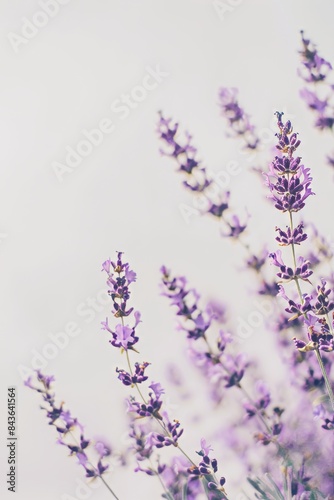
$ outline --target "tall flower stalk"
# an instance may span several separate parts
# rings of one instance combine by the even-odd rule
[[[298,302],[287,296],[282,284],[280,294],[288,303],[286,311],[293,314],[292,318],[301,316],[307,329],[307,341],[294,339],[297,349],[303,352],[314,351],[324,379],[327,391],[333,409],[334,411],[334,397],[328,373],[325,368],[321,353],[328,353],[334,351],[333,328],[333,318],[329,318],[334,306],[332,298],[333,291],[328,288],[325,280],[314,290],[307,294],[302,291],[302,282],[312,285],[309,279],[313,272],[310,268],[310,263],[301,256],[297,257],[296,249],[307,237],[302,222],[295,224],[293,215],[302,210],[308,197],[312,195],[310,169],[301,164],[301,157],[296,156],[295,153],[300,144],[297,134],[293,132],[291,121],[282,122],[282,113],[277,112],[277,123],[279,131],[277,135],[278,142],[276,147],[280,153],[271,164],[269,174],[266,175],[266,183],[271,193],[269,197],[279,211],[288,214],[288,225],[286,229],[276,228],[278,235],[277,240],[281,246],[290,246],[292,258],[293,268],[285,264],[280,250],[269,255],[273,264],[279,268],[277,276],[281,279],[280,283],[295,282],[298,294]]]
[[[246,428],[250,435],[253,422],[254,443],[263,445],[262,458],[267,462],[274,476],[286,494],[295,495],[304,492],[319,494],[321,498],[325,498],[319,489],[327,491],[330,487],[325,478],[330,465],[324,465],[317,454],[321,450],[321,456],[325,449],[321,434],[321,429],[314,430],[313,414],[308,414],[302,425],[295,415],[305,411],[306,403],[303,392],[300,403],[291,408],[291,404],[285,409],[276,405],[273,401],[267,384],[252,377],[251,365],[242,353],[232,353],[229,347],[233,340],[233,334],[226,333],[226,321],[219,317],[210,303],[204,310],[199,304],[200,296],[196,290],[187,286],[187,278],[172,275],[163,265],[162,270],[162,294],[168,298],[172,306],[176,307],[176,313],[178,320],[177,329],[188,336],[188,352],[191,360],[201,372],[217,409],[222,400],[226,406],[227,392],[231,388],[237,389],[245,399],[238,409],[238,413],[242,409],[242,421],[238,424],[234,419],[234,427],[236,431]],[[311,447],[314,456],[310,457],[310,437],[319,439],[319,444]],[[291,484],[284,486],[286,473],[289,469]],[[217,336],[212,329],[217,319],[220,328]],[[255,388],[252,396],[247,388],[252,383]],[[241,449],[245,450],[246,443],[242,442]],[[253,487],[256,483],[250,478],[249,480]],[[280,477],[281,465],[284,475]],[[226,434],[231,435],[230,427]],[[327,428],[332,424],[328,421]],[[308,431],[309,424],[312,431]],[[248,450],[252,449],[251,443]],[[322,471],[319,475],[318,468]]]
[[[178,449],[188,462],[188,481],[201,478],[208,500],[228,499],[224,488],[225,478],[218,479],[216,475],[217,469],[217,460],[209,457],[211,448],[206,446],[205,440],[201,441],[201,450],[197,453],[201,458],[199,464],[192,460],[179,444],[179,439],[183,433],[179,420],[171,420],[163,405],[163,398],[164,390],[160,384],[152,381],[149,386],[150,391],[146,397],[141,385],[149,379],[145,371],[151,363],[143,362],[132,364],[130,356],[131,351],[139,354],[135,346],[138,342],[137,328],[142,319],[139,312],[128,306],[128,301],[130,297],[130,286],[136,279],[136,273],[130,268],[128,263],[123,262],[122,252],[118,252],[116,263],[109,259],[103,263],[102,268],[108,275],[107,284],[109,288],[108,292],[112,300],[114,317],[121,321],[113,328],[109,326],[108,319],[102,323],[104,329],[108,331],[112,337],[109,343],[125,354],[128,370],[116,369],[120,381],[126,386],[134,387],[138,393],[139,401],[132,396],[127,400],[128,412],[135,416],[134,422],[139,419],[147,418],[157,424],[147,434],[145,440],[137,451],[137,458],[140,462],[146,459],[151,460],[148,468],[137,467],[136,471],[143,471],[150,475],[156,475],[165,491],[164,497],[173,500],[174,496],[163,482],[163,473],[166,466],[157,465],[157,469],[153,467],[151,458],[154,451],[166,447],[173,446]],[[125,324],[125,317],[127,322],[133,315],[132,325]],[[138,436],[134,428],[133,432],[138,444]]]
[[[314,113],[316,116],[315,126],[322,130],[327,129],[332,130],[334,124],[333,91],[333,86],[330,80],[333,69],[331,63],[322,57],[319,53],[315,45],[310,39],[306,38],[303,31],[301,31],[302,50],[300,51],[301,59],[301,67],[298,73],[307,86],[301,90],[300,95],[307,105]]]
[[[234,88],[222,87],[219,91],[219,105],[223,116],[226,120],[228,124],[228,134],[226,135],[243,139],[245,149],[256,150],[259,146],[261,142],[254,125],[250,122],[250,117],[239,104],[238,99],[238,89]]]
[[[160,150],[161,155],[172,157],[176,162],[178,169],[185,177],[183,184],[186,189],[202,198],[202,207],[200,211],[201,215],[208,214],[214,217],[222,223],[223,229],[221,232],[222,236],[234,238],[238,238],[240,234],[244,232],[247,226],[246,222],[241,222],[239,216],[231,212],[231,208],[229,203],[230,195],[230,191],[221,189],[213,173],[210,172],[197,157],[197,150],[192,143],[192,136],[188,133],[185,134],[185,141],[180,136],[178,123],[173,123],[170,118],[166,119],[160,111],[158,126],[157,130],[160,138],[164,145]],[[198,211],[190,208],[184,215],[188,218],[192,214]]]
[[[258,441],[267,444],[271,442],[276,445],[282,456],[286,455],[286,451],[281,446],[278,439],[282,429],[280,420],[283,410],[276,408],[271,418],[265,411],[268,407],[271,400],[270,393],[264,384],[257,384],[258,398],[254,400],[243,385],[242,380],[249,364],[244,355],[240,354],[233,355],[226,352],[228,346],[232,341],[232,336],[224,330],[220,328],[218,337],[213,346],[209,339],[208,333],[216,314],[210,311],[210,307],[205,312],[200,308],[198,303],[199,295],[196,290],[188,288],[186,279],[182,277],[172,277],[169,270],[165,266],[161,267],[162,276],[162,294],[168,298],[177,309],[177,316],[184,321],[178,324],[178,329],[185,332],[189,341],[189,348],[191,356],[197,365],[200,366],[212,388],[216,389],[213,396],[217,403],[222,398],[221,387],[227,388],[236,387],[248,401],[243,405],[248,418],[257,417],[263,432],[257,435]],[[197,347],[202,342],[203,349]]]
[[[300,51],[301,61],[301,67],[298,71],[299,75],[305,83],[305,87],[300,91],[300,95],[306,104],[308,108],[312,111],[316,118],[314,124],[316,128],[322,131],[325,130],[333,131],[334,123],[334,93],[333,68],[330,62],[325,59],[320,55],[316,46],[310,39],[306,38],[303,31],[301,31],[302,50]],[[327,161],[330,166],[334,167],[334,157],[332,152],[331,155],[327,156]]]

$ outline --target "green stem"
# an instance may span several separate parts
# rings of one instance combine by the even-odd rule
[[[321,370],[324,380],[326,388],[333,410],[334,410],[334,394],[327,374],[320,354],[319,349],[315,349],[314,353],[315,352],[319,366]],[[298,277],[294,279],[301,303],[303,305],[304,301]],[[291,244],[293,260],[296,269],[296,259],[295,248],[294,243]],[[291,233],[292,233],[294,228],[293,223],[292,213],[293,212],[289,211],[289,217]],[[302,314],[305,318],[307,317],[306,313]],[[330,320],[328,325],[331,325]]]
[[[160,419],[153,415],[152,416],[160,426],[163,430],[166,436],[171,437],[170,433],[168,431],[163,423]],[[195,462],[190,458],[184,450],[180,447],[178,443],[175,445],[179,450],[187,459],[193,466],[196,466]],[[134,384],[134,385],[140,396],[145,405],[147,405],[147,402],[140,389],[138,386],[138,384]],[[129,369],[131,375],[133,375],[133,372],[131,364],[129,354],[127,349],[126,352],[126,356]]]
[[[119,496],[118,498],[116,495],[105,480],[101,475],[97,476],[100,477],[101,480],[105,486],[113,496],[116,500],[119,500]]]
[[[168,500],[175,500],[174,497],[166,487],[164,483],[161,478],[160,474],[159,474],[158,470],[155,469],[152,463],[152,461],[149,457],[149,461],[151,465],[151,469],[154,474],[158,479],[162,487],[168,498]]]

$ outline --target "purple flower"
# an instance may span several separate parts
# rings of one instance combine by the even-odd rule
[[[147,437],[146,441],[148,446],[152,448],[154,447],[158,449],[160,448],[167,447],[172,445],[176,447],[178,443],[178,439],[183,433],[183,429],[179,429],[181,423],[175,419],[173,423],[168,422],[166,426],[167,432],[168,430],[168,435],[155,432],[151,432]]]
[[[309,108],[318,112],[321,113],[326,109],[327,105],[327,100],[321,100],[317,97],[316,93],[305,88],[300,91],[300,95],[304,101],[305,101]]]
[[[318,54],[316,47],[310,40],[305,38],[303,30],[301,32],[303,48],[300,52],[303,66],[303,70],[299,71],[299,75],[303,78],[305,82],[310,83],[316,83],[325,80],[328,74],[332,69],[332,65]]]
[[[127,309],[127,302],[130,297],[129,285],[136,280],[136,273],[129,268],[129,264],[122,261],[122,252],[117,252],[117,261],[115,263],[109,259],[102,264],[102,270],[108,273],[108,278],[107,283],[110,288],[108,292],[112,299],[114,308],[114,313],[115,317],[122,317],[127,316],[132,313],[133,308]],[[110,272],[112,268],[114,272]]]
[[[207,211],[209,213],[215,216],[216,217],[221,218],[224,212],[229,208],[229,204],[230,192],[227,191],[225,194],[225,200],[220,202],[219,204],[211,202]]]
[[[314,414],[315,418],[319,419],[323,422],[321,427],[326,430],[334,430],[334,414],[330,414],[325,408],[325,407],[321,404],[314,408]]]
[[[113,313],[116,318],[121,318],[121,322],[115,326],[115,330],[111,329],[108,322],[108,318],[102,323],[102,328],[107,331],[112,335],[112,340],[109,342],[115,347],[127,350],[134,350],[134,345],[140,340],[136,334],[136,328],[140,321],[140,312],[134,312],[134,326],[124,325],[124,317],[128,317],[133,312],[133,308],[128,308],[127,303],[130,297],[130,292],[129,285],[136,280],[136,273],[130,269],[128,263],[123,262],[122,258],[123,252],[117,252],[117,261],[114,262],[109,259],[102,264],[102,268],[108,275],[107,285],[110,287],[108,291],[113,303]]]
[[[257,399],[251,402],[246,400],[243,404],[246,411],[248,419],[255,416],[258,412],[267,408],[271,400],[270,393],[268,387],[262,381],[258,381],[256,385],[256,391],[258,392],[259,396]]]
[[[172,123],[172,119],[167,119],[159,112],[158,132],[159,137],[164,144],[164,148],[160,150],[161,154],[173,158],[176,162],[178,171],[183,173],[187,178],[182,184],[193,193],[201,194],[204,203],[200,214],[209,214],[221,220],[225,223],[225,214],[229,209],[230,192],[221,190],[218,182],[216,183],[214,175],[208,173],[207,169],[197,157],[197,150],[192,144],[192,136],[188,133],[185,134],[185,140],[179,139],[179,123]],[[237,238],[246,227],[241,225],[238,219],[232,219],[232,223],[226,222],[228,229],[228,233],[224,235]],[[252,147],[252,128],[249,124],[244,132],[244,136],[249,138],[249,147]]]
[[[178,325],[178,329],[187,333],[187,338],[197,340],[204,336],[210,326],[214,316],[214,313],[205,312],[199,309],[198,305],[198,301],[200,297],[196,290],[186,288],[187,282],[184,277],[178,277],[172,278],[168,269],[163,265],[161,269],[162,275],[162,294],[170,299],[171,299],[171,304],[177,306],[177,315],[184,318],[184,323]]]
[[[328,315],[334,308],[334,302],[330,298],[331,295],[333,295],[333,290],[327,287],[327,283],[325,279],[321,280],[322,285],[317,286],[317,291],[316,289],[317,294],[316,298],[312,306],[312,310],[314,314],[319,315]]]
[[[146,403],[140,403],[136,401],[132,396],[127,401],[128,407],[127,412],[133,412],[137,413],[141,417],[148,417],[152,416],[159,420],[163,420],[160,414],[160,410],[162,406],[162,401],[160,400],[160,396],[153,395],[153,393],[149,393],[149,401]]]
[[[210,451],[212,451],[211,447],[206,446],[206,442],[203,438],[201,441],[201,450],[197,453],[201,458],[201,459],[198,465],[193,465],[190,467],[188,469],[189,474],[195,477],[204,477],[206,480],[208,489],[212,491],[220,492],[221,494],[214,498],[226,498],[224,487],[226,481],[224,477],[220,477],[219,482],[216,478],[215,474],[218,470],[218,466],[216,458],[210,458],[209,455]]]
[[[279,235],[276,239],[281,246],[287,246],[293,244],[298,245],[307,239],[307,235],[304,231],[304,227],[303,223],[299,223],[297,227],[292,229],[287,226],[285,231],[277,227],[275,228]]]
[[[280,176],[274,173],[274,168],[272,166],[270,175],[266,175],[266,183],[272,193],[268,198],[274,201],[274,204],[277,209],[283,212],[299,212],[305,205],[305,201],[309,196],[314,194],[311,189],[310,186],[312,179],[310,175],[309,176],[310,169],[306,169],[303,165],[299,165],[297,172],[290,176],[286,175],[282,175]],[[272,176],[276,180],[272,183]]]
[[[50,425],[54,426],[59,434],[57,443],[66,447],[69,451],[71,456],[76,456],[78,462],[85,470],[85,475],[90,478],[101,477],[110,465],[104,465],[101,460],[101,455],[95,467],[88,458],[85,450],[92,448],[90,440],[85,438],[83,431],[83,427],[76,419],[72,417],[70,411],[64,409],[64,403],[57,405],[55,399],[55,395],[52,389],[52,383],[55,377],[43,375],[40,371],[36,371],[36,379],[34,384],[30,376],[25,383],[25,385],[41,394],[45,405],[40,408],[45,411]],[[76,439],[75,434],[80,434]]]
[[[328,78],[332,73],[332,65],[318,54],[316,46],[308,39],[307,40],[301,31],[303,48],[300,52],[301,56],[302,67],[298,72],[300,77],[306,82],[307,88],[304,88],[300,91],[300,95],[306,104],[308,108],[312,110],[315,115],[315,127],[321,130],[332,130],[334,125],[334,120],[333,93],[334,87],[332,83],[332,78]],[[334,166],[330,155],[327,159],[329,165]]]
[[[286,294],[283,286],[279,284],[279,291],[278,295],[284,298],[288,303],[289,307],[286,308],[285,311],[293,315],[290,319],[291,320],[303,315],[312,309],[311,302],[312,297],[307,294],[302,294],[302,302],[296,302],[288,297]]]
[[[247,360],[244,354],[241,353],[235,356],[229,355],[226,354],[224,358],[224,366],[226,373],[223,377],[226,382],[225,388],[228,388],[234,386],[238,386],[243,377],[248,364]]]
[[[118,347],[122,347],[126,350],[128,349],[132,349],[132,346],[138,342],[139,338],[135,334],[135,329],[128,326],[124,326],[119,324],[115,328],[115,332],[112,332],[113,340],[109,341],[113,346]]]
[[[148,376],[145,375],[145,372],[146,368],[151,364],[146,362],[145,362],[141,364],[135,362],[135,371],[133,375],[132,375],[124,370],[116,368],[116,372],[118,373],[118,377],[124,385],[128,386],[132,386],[132,385],[141,383],[147,380]]]
[[[269,254],[269,258],[273,261],[271,262],[281,270],[277,274],[277,276],[286,282],[293,280],[300,279],[305,281],[309,281],[308,278],[314,273],[309,267],[309,262],[304,259],[303,257],[299,257],[295,269],[285,265],[282,259],[282,253],[279,249],[278,251],[273,253]]]
[[[300,281],[305,281],[312,285],[309,279],[313,272],[310,268],[310,262],[301,256],[296,257],[295,246],[305,240],[305,235],[301,222],[295,229],[293,223],[293,212],[297,212],[303,208],[307,197],[312,193],[310,186],[312,180],[308,169],[301,165],[299,157],[294,157],[294,153],[301,143],[294,131],[290,120],[283,124],[282,113],[277,112],[277,123],[279,131],[277,135],[278,143],[276,147],[281,153],[270,166],[270,172],[266,179],[266,183],[272,193],[270,198],[274,200],[277,210],[288,211],[290,224],[286,231],[277,228],[279,235],[278,240],[280,244],[290,245],[292,253],[293,267],[285,265],[280,251],[270,254],[273,264],[279,268],[277,276],[286,282],[295,281],[297,289],[299,300],[287,296],[284,289],[280,288],[280,295],[289,303],[286,311],[293,315],[291,320],[302,319],[307,328],[307,339],[300,339],[294,336],[293,340],[298,351],[305,353],[316,350],[317,359],[323,375],[329,397],[334,409],[334,397],[321,354],[334,351],[334,343],[332,331],[333,326],[330,322],[328,315],[334,307],[334,302],[330,299],[331,291],[327,286],[326,280],[322,280],[322,285],[309,294],[303,294],[300,285]],[[306,54],[312,63],[308,68],[312,74],[313,69],[319,70],[321,65],[315,54]],[[304,40],[306,49],[310,42]]]
[[[260,140],[255,132],[255,127],[250,122],[249,116],[245,112],[240,106],[238,102],[238,90],[235,88],[227,88],[225,87],[220,89],[219,94],[219,103],[222,114],[227,121],[229,126],[229,131],[233,131],[234,136],[242,137],[245,143],[245,149],[255,150],[258,147]]]
[[[221,235],[225,237],[238,238],[245,230],[247,226],[247,224],[246,223],[242,223],[237,215],[233,215],[230,222],[226,220],[226,222],[228,226],[228,233],[221,231]]]
[[[217,342],[217,346],[219,350],[219,351],[224,352],[225,349],[228,344],[232,342],[232,335],[228,333],[221,329],[219,331],[219,337]]]
[[[165,466],[162,472],[162,477],[167,489],[173,496],[176,500],[181,500],[181,492],[185,492],[187,500],[197,500],[202,493],[202,487],[198,477],[189,476],[189,474],[187,470],[189,466],[189,462],[183,457],[173,457],[170,466]],[[163,499],[168,497],[163,495]]]
[[[159,399],[165,392],[160,383],[158,383],[152,382],[149,386],[153,391],[156,398]]]

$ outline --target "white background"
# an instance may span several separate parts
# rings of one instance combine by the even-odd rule
[[[133,287],[132,304],[143,313],[140,348],[143,358],[152,362],[151,375],[166,387],[175,417],[186,423],[185,446],[191,452],[199,448],[199,439],[213,430],[205,421],[190,427],[191,407],[183,408],[179,395],[166,377],[166,367],[171,358],[182,367],[189,390],[199,381],[184,359],[185,338],[175,331],[173,311],[159,293],[159,267],[164,263],[180,274],[185,274],[206,299],[214,297],[231,304],[232,318],[244,317],[255,308],[248,294],[250,275],[240,273],[243,255],[238,246],[219,237],[219,227],[211,219],[192,216],[188,225],[178,209],[181,203],[192,206],[192,197],[181,188],[181,176],[175,173],[173,162],[161,157],[156,133],[157,111],[161,109],[193,133],[200,156],[213,171],[224,170],[229,160],[238,161],[243,172],[231,180],[232,204],[243,210],[246,206],[252,216],[248,238],[255,245],[267,239],[269,249],[275,250],[274,228],[280,217],[264,200],[265,190],[239,151],[238,143],[225,138],[224,122],[219,115],[217,92],[221,85],[240,88],[240,100],[261,130],[272,126],[273,111],[284,109],[293,119],[303,141],[301,155],[312,171],[317,198],[310,201],[305,215],[311,217],[329,239],[334,236],[331,226],[333,175],[323,158],[331,148],[331,138],[312,130],[313,118],[297,95],[302,84],[296,75],[301,28],[317,43],[321,54],[333,61],[333,1],[245,0],[220,19],[210,0],[94,0],[72,0],[30,40],[15,52],[8,38],[10,31],[20,35],[24,16],[30,20],[40,9],[38,1],[1,0],[1,20],[1,157],[0,212],[1,312],[1,405],[5,409],[7,385],[18,386],[18,465],[17,500],[59,500],[64,493],[73,495],[81,470],[60,446],[54,444],[56,437],[39,408],[39,397],[24,387],[17,366],[30,367],[34,349],[40,352],[49,340],[48,334],[63,331],[68,321],[76,322],[81,332],[53,360],[49,360],[45,371],[57,377],[56,392],[86,427],[88,436],[107,436],[117,449],[123,445],[120,435],[127,429],[122,400],[128,391],[115,377],[115,366],[125,366],[119,352],[108,344],[108,335],[100,330],[100,322],[105,319],[109,307],[89,317],[78,314],[77,307],[104,289],[104,277],[100,271],[102,261],[122,249],[139,278]],[[67,146],[74,148],[83,137],[81,130],[95,128],[103,117],[112,119],[116,129],[71,173],[58,180],[51,164],[64,161]],[[146,66],[157,67],[169,74],[124,121],[109,106],[140,83],[147,73]],[[153,478],[117,470],[107,478],[123,500],[159,498],[160,488]],[[274,361],[267,351],[271,344],[263,331],[257,331],[244,349],[257,353],[267,378]],[[6,490],[4,477],[7,471],[5,441],[6,412],[2,410],[1,498],[13,498]],[[90,496],[96,500],[111,498],[102,486]],[[198,391],[195,406],[203,409],[202,392]],[[231,490],[230,499],[236,498],[238,490]],[[280,371],[276,371],[272,379],[280,380]],[[215,453],[223,460],[223,449]],[[228,475],[222,463],[221,473]]]

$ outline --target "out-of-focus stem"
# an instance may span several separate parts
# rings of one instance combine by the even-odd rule
[[[244,395],[253,406],[257,417],[270,435],[272,434],[272,430],[266,421],[266,417],[257,409],[255,403],[240,381],[236,386]],[[277,440],[272,440],[272,441],[283,455],[287,455],[288,451],[283,448]],[[204,333],[203,338],[209,348],[209,352],[214,355],[214,354],[205,334]],[[219,361],[220,364],[227,373],[231,375],[230,370],[226,367],[222,361]]]
[[[151,465],[151,469],[154,474],[158,479],[164,491],[167,496],[168,500],[175,500],[174,497],[166,487],[158,471],[159,470],[155,470],[151,460],[149,457],[149,461]]]

